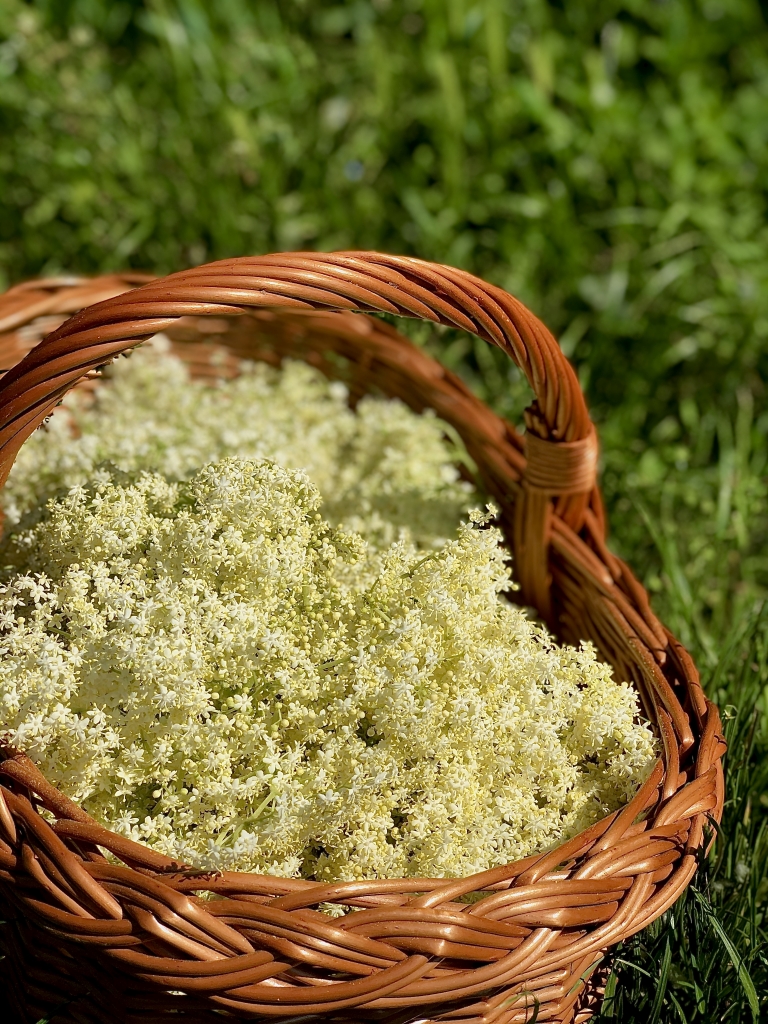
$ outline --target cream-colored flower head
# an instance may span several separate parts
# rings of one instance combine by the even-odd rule
[[[154,470],[173,480],[182,481],[208,463],[227,456],[271,459],[286,467],[304,470],[322,494],[324,516],[334,523],[344,522],[380,548],[405,535],[426,548],[437,545],[450,536],[474,499],[470,485],[460,481],[454,464],[457,455],[467,460],[464,450],[446,442],[447,426],[430,412],[417,417],[403,403],[364,397],[354,413],[347,405],[347,389],[339,382],[331,382],[302,362],[286,361],[281,371],[262,364],[243,364],[241,377],[214,387],[190,380],[184,364],[166,351],[167,344],[161,336],[109,368],[109,385],[99,387],[92,402],[72,392],[45,428],[35,433],[23,446],[0,498],[10,526],[49,498],[90,480],[104,461],[124,471]]]
[[[638,723],[635,692],[615,683],[590,648],[561,647],[500,596],[511,584],[496,529],[462,525],[454,539],[427,556],[405,540],[376,555],[360,535],[334,528],[320,516],[321,496],[305,475],[270,462],[227,458],[180,483],[144,471],[132,477],[103,470],[95,483],[74,488],[33,527],[15,534],[6,548],[6,582],[0,593],[0,705],[4,724],[52,780],[105,824],[180,859],[198,864],[335,879],[381,875],[449,875],[477,871],[536,851],[585,826],[626,800],[645,777],[654,754],[650,731]]]
[[[82,434],[73,441],[64,417],[32,446],[10,492],[17,524],[0,551],[0,723],[54,783],[110,827],[189,864],[324,878],[463,875],[512,860],[561,841],[626,801],[649,772],[656,746],[631,687],[614,681],[591,647],[562,647],[503,596],[513,586],[500,534],[483,513],[456,527],[469,495],[456,480],[438,420],[415,416],[399,404],[369,401],[356,416],[345,407],[342,393],[303,368],[257,373],[217,389],[195,388],[168,357],[152,355],[115,379],[93,410],[74,409]],[[152,423],[125,408],[126,397],[155,409]],[[233,423],[246,407],[259,409],[259,427]],[[59,495],[35,506],[34,492]]]

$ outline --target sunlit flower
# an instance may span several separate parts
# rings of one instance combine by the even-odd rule
[[[562,647],[503,596],[512,588],[509,562],[487,512],[457,526],[471,496],[455,477],[437,420],[415,416],[402,406],[371,401],[355,415],[345,408],[343,392],[304,368],[256,372],[218,389],[195,388],[171,359],[152,353],[131,372],[124,368],[93,410],[76,409],[80,438],[53,426],[10,483],[14,528],[3,547],[0,580],[0,698],[3,725],[53,782],[109,827],[190,864],[329,879],[466,874],[516,859],[560,841],[626,801],[647,776],[657,748],[631,687],[616,682],[590,646]],[[156,417],[151,426],[130,407],[133,402]]]

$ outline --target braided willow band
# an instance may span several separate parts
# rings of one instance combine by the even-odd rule
[[[0,381],[0,480],[5,481],[19,447],[70,388],[92,376],[95,369],[159,331],[165,331],[197,377],[235,375],[240,359],[300,358],[348,384],[353,400],[371,389],[400,398],[418,412],[430,406],[460,433],[488,491],[498,502],[525,601],[536,606],[566,640],[591,639],[621,678],[632,679],[663,742],[663,756],[633,802],[554,851],[461,880],[397,879],[332,885],[235,873],[206,877],[102,828],[46,781],[26,756],[7,748],[0,770],[0,912],[12,923],[0,933],[6,945],[5,981],[19,1021],[32,1024],[53,1009],[61,1022],[211,1021],[213,1008],[228,1016],[349,1021],[509,1024],[531,1020],[586,1021],[600,1002],[599,963],[608,947],[645,927],[676,901],[693,875],[709,818],[719,820],[723,803],[721,726],[717,710],[704,696],[691,657],[651,612],[646,593],[626,565],[607,550],[601,501],[595,481],[597,441],[575,374],[546,329],[517,299],[461,271],[416,260],[369,253],[303,254],[223,261],[144,284],[129,276],[83,281],[31,282],[0,297],[0,365],[11,368]],[[382,322],[356,313],[382,311],[454,325],[483,337],[508,353],[527,376],[537,398],[526,414],[527,440],[475,398],[463,383]],[[335,920],[315,910],[319,903],[335,903],[355,911]],[[60,326],[63,314],[97,301]],[[221,899],[201,902],[200,891],[215,892]],[[58,327],[24,357],[41,333]],[[53,826],[37,812],[43,807],[56,818]]]

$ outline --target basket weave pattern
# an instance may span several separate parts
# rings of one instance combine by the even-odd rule
[[[0,296],[0,300],[0,487],[23,442],[73,386],[92,386],[99,367],[162,330],[197,377],[235,375],[240,359],[300,358],[349,385],[352,401],[372,389],[401,399],[418,412],[429,406],[458,431],[498,506],[523,596],[565,641],[592,640],[620,678],[632,681],[664,747],[654,772],[630,804],[553,851],[463,879],[396,879],[334,884],[233,873],[203,876],[104,829],[47,782],[28,757],[7,747],[0,749],[0,878],[0,941],[6,955],[3,981],[15,1022],[31,1024],[55,1010],[55,1022],[210,1021],[219,1018],[266,1018],[471,1024],[588,1020],[599,1004],[604,952],[659,917],[683,892],[705,847],[707,818],[719,821],[723,802],[722,756],[725,748],[717,709],[704,696],[690,655],[653,615],[646,593],[626,564],[609,552],[596,474],[597,440],[576,376],[545,326],[512,296],[461,271],[413,259],[372,253],[294,254],[222,261],[154,281],[138,275],[31,282]],[[362,314],[378,310],[462,328],[498,346],[515,360],[535,391],[523,436],[474,397],[464,384],[383,322]],[[329,901],[352,911],[333,920],[315,908]],[[221,898],[203,901],[196,894],[208,891]]]

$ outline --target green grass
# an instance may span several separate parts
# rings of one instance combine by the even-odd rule
[[[613,544],[643,578],[661,615],[695,654],[708,689],[725,710],[728,739],[728,804],[713,854],[684,900],[616,955],[603,1017],[623,1022],[752,1021],[756,999],[768,1019],[768,610],[768,411],[763,384],[768,377],[768,14],[765,0],[593,0],[336,0],[33,0],[2,0],[0,15],[0,284],[59,270],[93,271],[131,266],[163,272],[212,258],[278,249],[359,247],[411,253],[467,267],[512,290],[547,320],[576,364],[600,430]],[[487,346],[457,334],[410,326],[411,333],[462,373],[499,411],[517,416],[527,400],[517,373]]]

